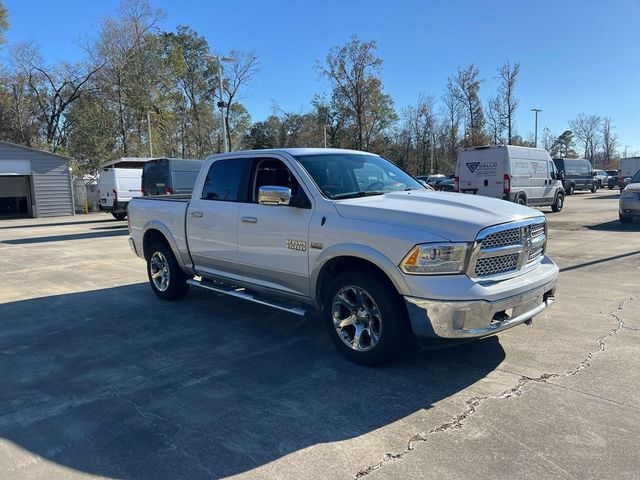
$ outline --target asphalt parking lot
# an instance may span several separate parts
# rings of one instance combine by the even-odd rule
[[[550,223],[549,253],[562,267],[557,302],[529,327],[522,325],[498,336],[444,350],[413,353],[392,366],[374,369],[351,365],[337,353],[316,318],[304,319],[195,289],[179,302],[163,303],[154,296],[146,282],[145,265],[128,250],[126,224],[101,213],[43,220],[0,221],[0,479],[73,479],[101,477],[135,479],[192,479],[225,477],[294,479],[413,478],[535,479],[640,478],[640,223],[621,225],[617,218],[617,192],[602,191],[568,196],[564,211],[556,215],[545,209]]]

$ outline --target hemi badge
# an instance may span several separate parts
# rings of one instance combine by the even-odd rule
[[[287,248],[289,249],[301,251],[306,251],[307,249],[306,245],[306,241],[302,240],[287,239]]]
[[[323,244],[321,243],[315,242],[311,242],[310,244],[310,248],[315,249],[323,249]]]

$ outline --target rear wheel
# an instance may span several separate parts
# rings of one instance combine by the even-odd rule
[[[323,314],[329,335],[338,350],[348,359],[356,363],[367,365],[379,365],[397,358],[403,347],[407,345],[410,333],[406,309],[402,299],[391,284],[378,276],[363,272],[343,272],[333,279],[328,288],[324,299]]]
[[[126,219],[127,215],[126,213],[112,213],[112,215],[116,220],[121,221],[125,219]]]
[[[152,289],[157,296],[164,300],[175,300],[183,297],[189,291],[189,284],[185,283],[189,277],[182,270],[178,264],[170,248],[165,243],[153,243],[149,250],[147,264],[147,269],[149,281]]]
[[[630,223],[633,221],[633,217],[626,216],[619,214],[619,218],[621,223],[626,223],[624,224]]]
[[[592,184],[591,191],[592,193],[596,193],[598,189],[598,185],[599,184],[596,183]]]
[[[575,191],[575,185],[573,184],[571,184],[567,192],[568,195],[573,195]]]
[[[555,201],[552,205],[552,211],[554,212],[558,212],[562,211],[564,202],[564,196],[562,193],[558,193]]]

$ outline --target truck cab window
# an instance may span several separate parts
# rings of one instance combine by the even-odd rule
[[[202,192],[202,199],[234,202],[241,201],[240,194],[247,163],[247,159],[229,159],[227,160],[219,160],[213,163],[207,175]]]
[[[285,164],[279,160],[273,159],[263,159],[259,161],[255,170],[254,183],[254,187],[252,193],[253,196],[252,201],[257,204],[258,198],[258,194],[260,187],[267,186],[277,186],[286,187],[291,189],[292,196],[304,195],[306,197],[305,193],[300,187],[296,178]]]

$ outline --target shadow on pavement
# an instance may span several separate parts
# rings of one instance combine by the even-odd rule
[[[128,230],[126,225],[123,225],[121,230],[112,230],[96,232],[82,233],[60,235],[37,237],[15,239],[2,241],[1,243],[13,245],[53,242],[62,241],[79,240],[118,236],[128,236]]]
[[[640,223],[637,219],[632,223],[624,224],[618,220],[614,220],[612,221],[590,225],[584,225],[584,227],[590,230],[603,231],[613,231],[617,232],[634,231],[640,231]]]
[[[49,227],[64,226],[68,226],[90,224],[98,224],[106,222],[115,222],[116,220],[110,217],[105,217],[100,220],[95,220],[73,221],[69,222],[47,223],[36,223],[30,224],[14,225],[0,226],[0,230],[9,229],[32,228]]]
[[[414,353],[393,366],[375,369],[357,366],[345,361],[334,349],[317,318],[304,319],[205,292],[193,291],[181,302],[165,303],[155,298],[146,283],[121,287],[0,304],[0,437],[57,464],[96,475],[130,479],[189,478],[215,478],[244,472],[309,446],[357,437],[402,419],[477,382],[502,363],[505,354],[496,337],[444,350]]]
[[[606,195],[602,194],[599,194],[588,197],[590,199],[619,199],[620,195],[620,191],[615,191],[615,193],[607,193]]]

